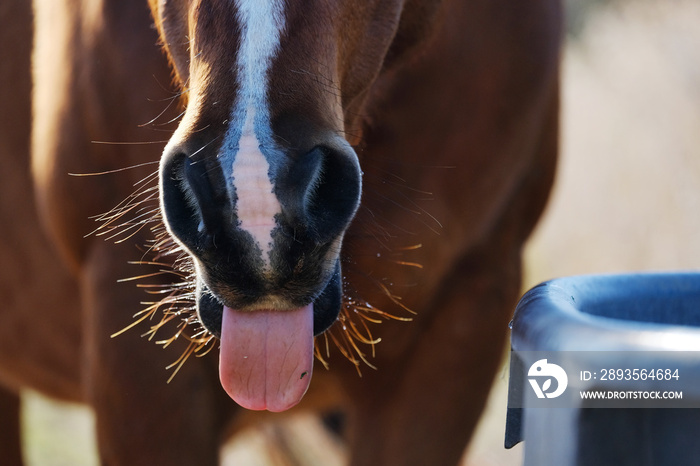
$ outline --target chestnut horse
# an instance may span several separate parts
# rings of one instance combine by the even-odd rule
[[[150,14],[145,0],[33,0],[4,0],[0,6],[0,150],[1,286],[0,367],[3,464],[19,464],[18,390],[28,386],[62,399],[86,402],[94,409],[100,456],[105,465],[212,465],[218,462],[220,444],[234,428],[263,415],[248,410],[343,409],[351,465],[445,465],[458,463],[481,412],[503,352],[508,321],[519,293],[522,246],[543,210],[552,182],[558,143],[558,94],[561,8],[556,0],[521,2],[490,0],[150,0]],[[164,350],[141,336],[146,331]],[[164,369],[175,361],[175,377]],[[135,319],[145,321],[124,332]]]

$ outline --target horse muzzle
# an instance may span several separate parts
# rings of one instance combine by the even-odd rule
[[[313,304],[313,333],[317,335],[326,330],[336,319],[341,307],[342,287],[340,251],[344,234],[358,208],[361,192],[361,173],[356,154],[345,141],[331,138],[329,142],[302,153],[292,151],[264,150],[264,165],[250,157],[246,162],[245,149],[239,148],[232,164],[223,162],[216,150],[199,150],[189,143],[169,144],[161,162],[161,202],[166,226],[172,235],[190,255],[194,263],[197,277],[196,289],[198,314],[203,325],[214,335],[221,337],[222,316],[225,308],[246,312],[293,310]]]

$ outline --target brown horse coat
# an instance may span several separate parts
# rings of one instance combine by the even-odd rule
[[[297,409],[342,407],[349,417],[348,437],[352,465],[456,464],[479,418],[501,356],[508,321],[519,292],[521,249],[545,205],[553,177],[558,141],[558,74],[561,11],[555,0],[520,3],[486,0],[429,2],[409,1],[379,23],[363,23],[380,8],[374,2],[344,10],[341,2],[328,2],[347,14],[337,25],[338,55],[310,55],[325,48],[315,41],[313,14],[301,15],[288,0],[288,28],[280,46],[280,61],[270,73],[273,131],[279,137],[285,112],[303,121],[305,102],[327,122],[341,119],[342,132],[355,149],[362,172],[362,202],[344,236],[341,258],[346,311],[356,305],[380,325],[362,319],[337,323],[331,332],[357,360],[342,327],[366,325],[377,345],[355,344],[376,370],[360,364],[362,375],[333,348],[327,356],[324,337],[316,337],[330,370],[316,368],[309,390]],[[91,216],[108,212],[137,189],[157,209],[157,192],[139,183],[155,171],[164,145],[177,123],[168,125],[182,110],[170,85],[172,72],[157,43],[158,39],[144,0],[34,0],[34,12],[25,0],[3,0],[0,10],[0,161],[0,297],[0,406],[4,427],[0,445],[3,464],[18,464],[18,390],[29,386],[60,398],[86,402],[95,409],[100,456],[105,464],[216,464],[227,427],[248,418],[224,393],[217,377],[216,347],[207,357],[189,359],[169,385],[166,367],[178,358],[188,343],[179,340],[163,350],[139,335],[147,326],[109,337],[129,325],[145,301],[159,300],[124,278],[146,274],[151,285],[173,281],[167,267],[175,258],[158,256],[159,265],[131,265],[130,261],[149,260],[150,228],[119,230],[116,244],[91,233],[97,226]],[[232,97],[237,87],[214,66],[230,59],[237,46],[235,30],[220,30],[217,15],[228,12],[226,1],[151,2],[164,41],[190,105],[199,99],[211,107]],[[331,56],[338,61],[327,87],[338,86],[337,107],[318,105],[312,91],[319,76],[290,77],[296,60]],[[186,114],[178,133],[191,137],[213,130]],[[213,25],[198,37],[192,4],[208,10]],[[191,29],[164,25],[157,12],[165,5]],[[203,41],[202,56],[176,52],[191,37]],[[312,47],[294,52],[294,31]],[[136,207],[123,220],[153,215]],[[388,319],[371,310],[381,310],[412,322]],[[212,67],[206,80],[200,77],[202,62]],[[220,45],[224,34],[231,34],[230,49]],[[289,133],[308,131],[314,124],[302,124]],[[169,337],[167,324],[155,339]],[[384,2],[381,7],[394,8],[401,2]]]

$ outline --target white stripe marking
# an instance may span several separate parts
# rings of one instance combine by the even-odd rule
[[[275,226],[275,215],[281,212],[281,207],[273,192],[274,188],[269,178],[269,164],[259,148],[260,144],[254,130],[255,109],[251,106],[247,112],[246,119],[239,142],[239,150],[233,164],[233,183],[237,196],[237,213],[241,228],[249,232],[253,237],[262,251],[265,264],[269,266],[269,256],[272,240],[271,233]]]
[[[232,110],[231,122],[221,149],[220,160],[225,173],[231,169],[232,185],[237,197],[237,214],[241,228],[250,233],[262,251],[265,267],[270,265],[271,235],[275,225],[275,215],[281,213],[281,207],[274,193],[274,186],[269,176],[270,166],[261,149],[276,150],[271,136],[270,119],[267,98],[267,75],[270,64],[279,46],[280,33],[284,28],[284,0],[235,0],[242,31],[241,43],[237,63],[237,70],[240,89],[239,98]]]

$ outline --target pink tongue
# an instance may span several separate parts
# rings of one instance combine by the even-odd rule
[[[224,306],[222,323],[219,371],[222,386],[232,399],[245,408],[255,410],[267,410],[277,412],[289,409],[299,402],[308,388],[312,373],[313,357],[313,303],[303,308],[287,311],[260,310],[249,312],[241,312]]]

